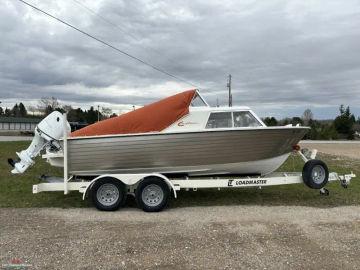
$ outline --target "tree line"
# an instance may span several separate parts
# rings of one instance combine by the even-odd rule
[[[305,139],[320,140],[352,139],[354,139],[356,134],[360,131],[360,117],[356,120],[355,116],[351,112],[349,106],[345,107],[343,104],[339,108],[339,115],[333,120],[317,120],[313,119],[313,114],[310,109],[305,110],[302,117],[295,117],[278,120],[274,117],[267,117],[263,119],[264,123],[268,126],[281,126],[290,124],[295,125],[309,126],[312,129],[306,135]]]
[[[263,119],[264,123],[268,126],[281,126],[290,124],[295,125],[309,126],[312,129],[307,134],[305,139],[321,140],[354,139],[356,132],[360,132],[360,117],[356,120],[355,116],[351,112],[349,106],[340,105],[339,110],[339,115],[333,120],[315,120],[313,114],[310,109],[306,109],[301,117],[284,118],[279,120],[274,117],[267,117]],[[49,98],[42,98],[36,107],[31,106],[25,107],[23,103],[15,104],[12,109],[0,107],[0,116],[13,117],[39,117],[39,112],[42,117],[47,115],[56,110],[62,112],[67,112],[68,121],[84,124],[91,124],[100,120],[106,119],[117,115],[113,113],[111,109],[102,107],[100,111],[92,106],[87,111],[80,108],[73,108],[68,105],[61,105],[57,99],[53,97]]]
[[[39,118],[47,115],[54,111],[67,112],[67,117],[69,122],[75,122],[84,124],[91,124],[96,122],[99,120],[103,120],[112,117],[117,116],[110,108],[102,107],[97,109],[92,106],[88,110],[84,110],[80,108],[72,108],[72,106],[66,105],[61,105],[59,101],[53,97],[49,98],[43,98],[39,101],[37,106],[30,106],[29,105],[27,109],[21,101],[18,105],[17,103],[11,108],[5,108],[0,107],[0,116],[11,117]]]
[[[4,116],[11,117],[11,116],[16,117],[26,117],[28,114],[27,110],[23,103],[18,103],[20,104],[15,104],[13,108],[11,109],[7,108],[3,109],[4,108],[0,107],[0,116]]]

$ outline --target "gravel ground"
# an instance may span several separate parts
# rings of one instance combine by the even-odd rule
[[[340,143],[336,143],[328,142],[329,143],[321,142],[317,143],[314,141],[307,143],[303,141],[300,144],[302,148],[315,149],[316,149],[320,152],[336,156],[343,156],[356,159],[360,159],[360,144],[358,141],[350,143],[344,142]]]
[[[127,208],[116,212],[100,212],[94,209],[0,209],[0,265],[9,263],[13,258],[20,259],[25,264],[32,264],[31,269],[178,269],[360,269],[360,207],[354,206],[331,208],[290,207],[240,206],[227,206],[225,207],[192,207],[176,209],[170,209],[160,213],[145,213],[139,210]]]

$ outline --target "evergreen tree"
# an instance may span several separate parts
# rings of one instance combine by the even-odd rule
[[[26,117],[27,115],[27,111],[24,105],[22,104],[24,103],[20,103],[19,106],[19,115],[22,117]]]
[[[314,140],[318,139],[319,135],[318,136],[319,130],[319,126],[318,122],[312,119],[310,119],[308,125],[310,126],[311,130],[306,134],[305,138],[308,139]]]
[[[81,108],[77,108],[79,109],[76,109],[75,113],[77,121],[81,123],[87,123],[86,116],[85,118],[85,113]]]
[[[303,121],[302,118],[298,117],[293,117],[291,120],[291,124],[295,126],[298,124],[303,125]]]
[[[7,117],[11,116],[11,110],[7,108],[6,108],[4,113],[6,117],[7,115]]]
[[[12,109],[11,111],[11,115],[15,117],[19,117],[20,116],[20,112],[19,105],[16,103]]]
[[[263,120],[264,122],[267,126],[277,126],[278,124],[278,122],[275,117],[267,117]]]
[[[4,114],[3,108],[1,106],[0,109],[0,116]]]
[[[334,123],[335,128],[339,134],[341,134],[347,138],[348,139],[353,139],[354,137],[354,132],[353,128],[355,121],[355,116],[350,112],[350,108],[348,105],[345,110],[344,105],[341,105],[339,109],[340,113],[340,115],[335,118]]]
[[[93,105],[92,107],[91,105],[90,110],[89,110],[84,114],[86,114],[85,118],[87,123],[90,124],[97,122],[97,117],[98,119],[97,113],[97,109],[95,112]]]

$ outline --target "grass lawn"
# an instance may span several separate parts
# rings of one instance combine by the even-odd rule
[[[178,199],[172,199],[170,203],[171,207],[222,205],[296,205],[320,207],[327,207],[347,205],[360,205],[360,160],[354,160],[326,155],[317,156],[328,164],[330,171],[335,171],[339,173],[350,173],[352,170],[357,176],[351,183],[348,189],[343,189],[338,182],[329,183],[327,187],[330,191],[330,196],[320,196],[318,190],[312,190],[308,188],[303,184],[298,184],[269,187],[265,187],[261,189],[253,188],[223,189],[219,191],[214,189],[191,191],[180,191],[178,194]],[[90,207],[89,201],[83,201],[80,193],[75,192],[65,195],[61,192],[45,192],[37,194],[32,194],[32,185],[40,182],[38,177],[43,174],[62,176],[62,170],[52,167],[39,157],[35,165],[22,175],[10,175],[10,166],[6,163],[9,157],[16,157],[15,152],[26,148],[30,142],[0,142],[0,207]],[[299,157],[290,156],[286,163],[278,171],[301,171],[303,164]],[[129,195],[127,205],[131,207],[135,207],[135,203],[133,198]]]

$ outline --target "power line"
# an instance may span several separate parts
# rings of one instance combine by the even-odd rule
[[[121,27],[110,20],[106,18],[97,12],[90,8],[85,5],[77,0],[71,0],[75,3],[82,8],[87,12],[92,15],[95,16],[104,22],[119,30],[125,35],[127,35],[131,37],[134,41],[141,42],[141,39],[140,39],[134,35],[125,30]],[[145,46],[141,44],[137,44],[137,46],[139,46],[143,48],[145,50],[150,50],[163,57],[164,59],[163,53],[162,53],[159,51],[149,47]],[[164,58],[167,60],[169,59]]]
[[[128,35],[134,39],[134,40],[139,41],[139,39],[135,36],[130,33],[127,32],[120,27],[118,25],[107,19],[95,11],[86,6],[82,3],[76,0],[71,0],[74,2],[78,5],[80,6],[88,12],[97,17],[106,23],[118,29],[124,34]]]
[[[109,47],[114,50],[135,60],[143,64],[148,66],[157,71],[175,79],[186,83],[190,85],[198,88],[198,86],[197,86],[192,83],[185,80],[166,71],[147,62],[122,50],[88,33],[62,20],[31,4],[23,0],[19,0],[19,1],[28,6],[52,18],[81,33]]]

